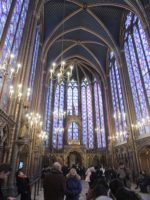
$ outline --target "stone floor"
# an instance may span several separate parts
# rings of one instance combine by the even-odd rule
[[[88,187],[88,186],[86,182],[84,181],[82,181],[82,188],[83,186],[82,192],[80,198],[80,200],[86,200],[85,195],[86,191],[87,193]],[[139,193],[141,196],[143,200],[150,200],[150,194],[145,194]],[[36,199],[37,200],[44,200],[43,197],[43,191],[41,191],[39,195]],[[137,192],[139,192],[138,189]]]

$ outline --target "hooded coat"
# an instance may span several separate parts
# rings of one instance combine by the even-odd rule
[[[79,200],[79,196],[82,190],[81,182],[79,178],[75,176],[73,177],[72,178],[71,176],[67,178],[66,183],[66,200]]]

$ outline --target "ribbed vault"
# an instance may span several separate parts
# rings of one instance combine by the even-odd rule
[[[140,1],[122,0],[83,0],[47,0],[43,2],[44,12],[44,27],[43,46],[41,60],[45,65],[45,69],[48,70],[52,62],[60,63],[62,56],[65,60],[70,59],[79,59],[82,67],[86,65],[92,69],[94,69],[101,77],[104,82],[106,80],[107,58],[108,51],[114,51],[120,62],[120,33],[124,12],[131,11],[137,14],[146,25],[146,17],[142,13],[142,6]],[[42,4],[39,4],[39,9]]]

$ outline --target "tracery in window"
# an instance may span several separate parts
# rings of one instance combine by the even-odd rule
[[[73,141],[71,140],[75,141],[78,141],[79,139],[79,133],[78,126],[76,122],[73,122],[69,125],[68,130],[68,141]]]
[[[52,100],[52,93],[53,85],[53,81],[50,81],[47,91],[46,100],[45,112],[44,123],[44,128],[48,136],[50,136],[51,119],[51,116],[52,112],[51,113],[52,104],[51,106]],[[48,145],[49,139],[46,141],[46,145]]]
[[[83,80],[81,86],[81,92],[82,110],[82,127],[83,143],[87,148],[92,149],[94,146],[94,140],[93,133],[94,135],[93,126],[93,118],[92,101],[92,96],[91,85],[87,82],[89,81]]]
[[[115,58],[113,54],[111,54],[110,59],[110,77],[111,89],[113,105],[113,110],[115,125],[115,134],[117,142],[120,143],[126,141],[127,137],[127,122],[125,108],[124,98],[122,89],[121,84],[120,72],[119,71],[118,65]]]
[[[96,122],[95,120],[96,126],[96,131],[95,129],[97,136],[97,147],[100,148],[105,148],[106,146],[105,130],[104,117],[103,106],[102,93],[100,83],[99,85],[96,81],[94,84],[94,92],[95,108],[95,112]]]
[[[61,84],[57,84],[55,93],[54,104],[54,111],[55,115],[53,117],[53,147],[59,149],[61,149],[63,146],[63,142],[64,126],[64,115],[63,117],[62,113],[64,110],[64,82],[59,83]]]
[[[72,114],[78,115],[78,87],[77,80],[76,82],[73,78],[68,84],[67,95],[67,111],[68,115],[74,115]]]
[[[12,1],[13,0],[0,0],[0,41],[1,39],[1,38],[5,24],[9,13]]]
[[[38,58],[39,47],[40,37],[39,32],[39,28],[37,28],[35,38],[34,47],[33,56],[31,68],[30,73],[29,84],[29,88],[33,89],[34,82],[36,69]]]
[[[127,18],[125,24],[125,30],[124,45],[126,61],[127,64],[130,81],[133,98],[135,108],[136,116],[136,124],[140,123],[147,118],[148,118],[148,111],[150,103],[150,55],[149,57],[150,48],[148,44],[148,40],[147,40],[145,31],[144,30],[141,22],[139,18],[132,13],[130,12],[127,16]],[[139,131],[140,135],[148,133],[150,131],[150,127],[149,125],[145,125],[140,128],[139,127]]]

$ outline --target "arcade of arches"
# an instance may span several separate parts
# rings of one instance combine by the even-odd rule
[[[141,170],[146,170],[150,175],[150,1],[146,0],[97,0],[93,1],[85,0],[18,0],[0,0],[0,162],[7,162],[12,164],[12,172],[9,179],[9,186],[13,186],[15,178],[15,173],[18,168],[23,168],[30,178],[37,177],[44,164],[52,165],[53,161],[58,161],[63,165],[70,165],[77,164],[87,167],[93,165],[116,166],[121,161],[136,174]]]

